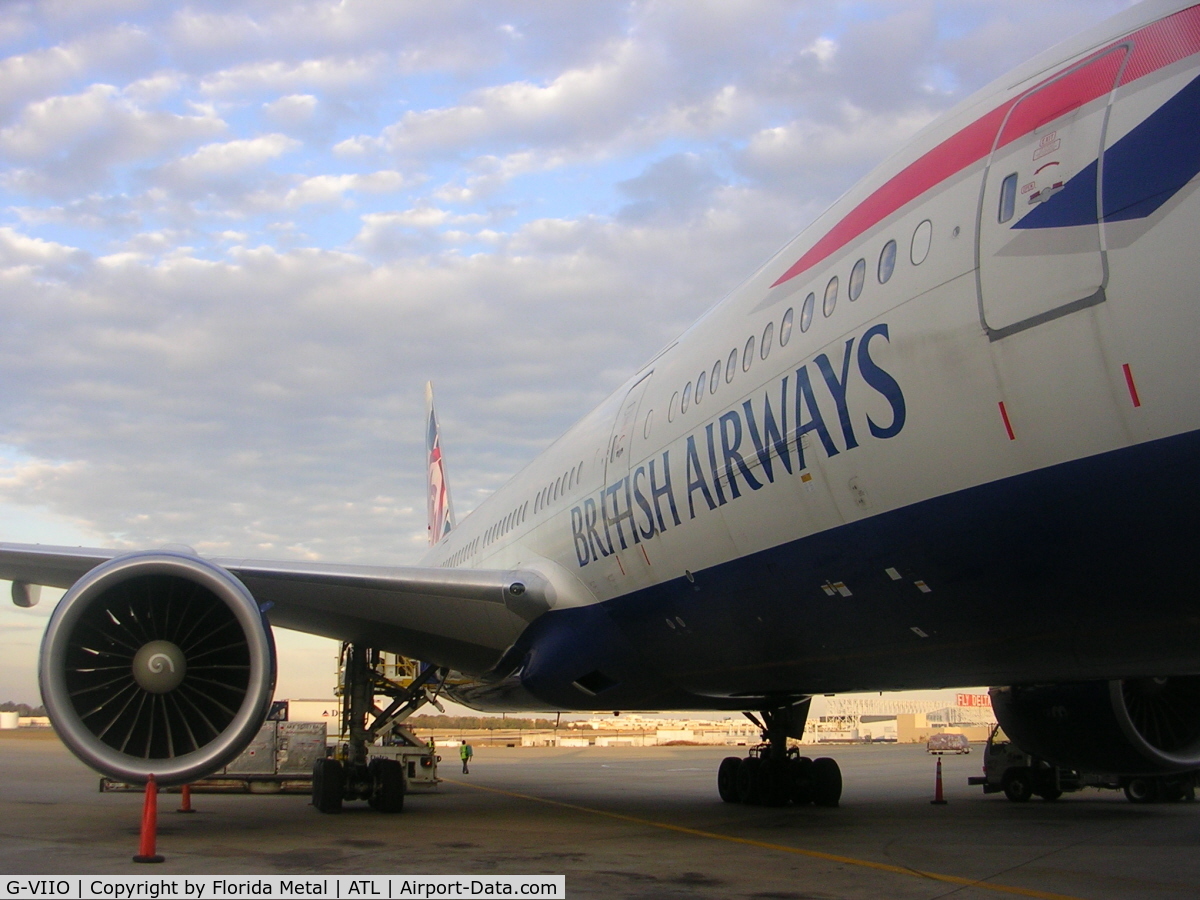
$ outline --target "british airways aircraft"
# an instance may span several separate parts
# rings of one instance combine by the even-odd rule
[[[274,681],[273,625],[423,659],[454,698],[482,710],[725,710],[758,713],[766,741],[761,753],[723,763],[718,781],[723,798],[836,804],[842,783],[836,763],[789,755],[787,737],[801,735],[812,694],[990,684],[999,721],[1026,750],[1074,769],[1164,775],[1200,768],[1200,194],[1200,6],[1149,1],[1041,55],[965,101],[916,136],[471,514],[455,521],[432,402],[428,424],[430,549],[421,566],[392,568],[200,557],[181,548],[135,552],[0,544],[0,577],[13,579],[16,603],[34,603],[37,584],[68,588],[43,638],[39,676],[46,707],[64,741],[86,762],[113,778],[181,783],[219,769],[246,745],[266,716]],[[327,786],[344,778],[333,760],[318,764]]]

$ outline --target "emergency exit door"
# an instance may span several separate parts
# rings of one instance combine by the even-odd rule
[[[604,470],[606,484],[628,473],[631,454],[637,435],[638,414],[642,399],[649,385],[653,370],[647,373],[628,391],[617,415],[607,447]]]
[[[1109,106],[1129,48],[1123,44],[1082,63],[1024,94],[1012,105],[997,132],[985,172],[977,221],[977,281],[981,319],[990,340],[996,340],[1104,301],[1107,278],[1107,261],[1102,239],[1100,173]]]

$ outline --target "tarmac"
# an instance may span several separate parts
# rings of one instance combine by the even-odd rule
[[[846,785],[839,809],[750,807],[721,803],[714,786],[717,766],[730,747],[591,748],[477,748],[469,776],[448,756],[439,771],[445,780],[436,794],[410,794],[404,813],[388,816],[351,803],[341,815],[320,815],[299,795],[193,795],[194,815],[177,815],[178,794],[161,795],[158,849],[167,862],[154,866],[134,865],[142,800],[139,794],[100,794],[97,778],[50,735],[37,737],[0,732],[0,874],[118,874],[157,878],[174,874],[564,874],[570,898],[816,900],[836,898],[990,898],[1013,896],[1048,898],[1200,898],[1200,803],[1133,805],[1120,793],[1089,789],[1054,802],[1013,803],[965,783],[981,766],[981,754],[943,757],[946,806],[932,806],[935,762],[920,745],[880,745],[810,748],[839,759]]]

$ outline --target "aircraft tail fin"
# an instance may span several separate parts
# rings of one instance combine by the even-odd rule
[[[432,383],[428,381],[425,388],[426,406],[427,495],[428,526],[430,545],[434,545],[453,529],[455,524],[450,492],[446,476],[440,440],[440,429],[434,405]]]

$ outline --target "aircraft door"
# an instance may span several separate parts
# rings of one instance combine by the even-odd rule
[[[644,375],[628,392],[619,410],[607,447],[605,462],[605,485],[628,473],[631,451],[634,441],[641,401],[649,384],[653,370]]]
[[[977,218],[977,285],[981,321],[990,340],[996,340],[1104,301],[1108,265],[1103,244],[1100,187],[1105,133],[1113,92],[1125,62],[1128,45],[1119,45],[1028,91],[1012,105],[999,128],[984,175]]]

